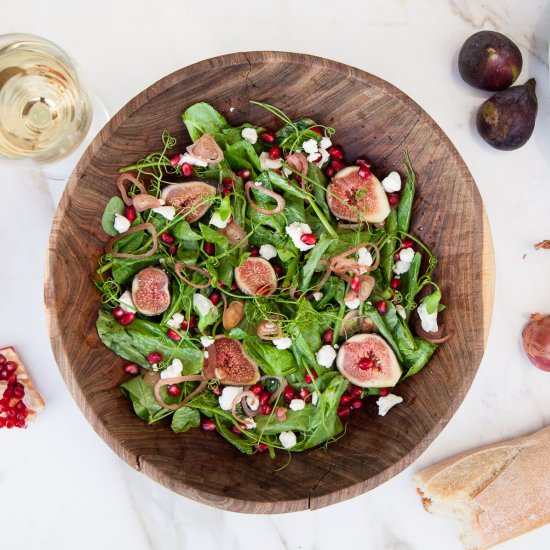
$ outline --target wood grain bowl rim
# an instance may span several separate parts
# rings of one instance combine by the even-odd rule
[[[467,166],[449,138],[431,117],[405,93],[383,79],[361,70],[338,62],[311,55],[274,51],[252,51],[222,55],[201,61],[175,71],[154,83],[136,96],[120,109],[103,128],[88,147],[70,176],[54,218],[50,235],[46,261],[44,294],[47,327],[54,355],[62,376],[70,392],[94,430],[111,448],[119,456],[132,467],[145,473],[154,480],[183,495],[203,503],[200,495],[205,493],[181,482],[174,483],[171,479],[142,457],[126,449],[122,443],[111,436],[108,428],[89,404],[86,396],[77,383],[68,359],[62,336],[59,332],[58,312],[56,306],[56,287],[54,283],[53,260],[57,250],[56,235],[71,196],[81,177],[98,151],[108,142],[110,137],[126,119],[143,106],[184,78],[207,71],[213,68],[275,62],[313,66],[338,72],[367,85],[377,87],[392,95],[409,108],[415,109],[438,137],[449,145],[455,159],[474,184],[474,193],[479,193]],[[428,446],[442,430],[459,407],[472,383],[480,364],[465,377],[454,395],[445,413],[439,420],[406,455],[386,469],[367,479],[326,494],[293,500],[266,502],[249,499],[241,499],[211,494],[215,499],[208,498],[208,504],[227,510],[260,513],[279,513],[319,508],[357,496],[392,478],[412,463]],[[484,247],[483,270],[484,278],[488,283],[483,299],[483,315],[484,345],[487,340],[493,304],[495,271],[494,253],[489,224],[484,209],[482,226]]]

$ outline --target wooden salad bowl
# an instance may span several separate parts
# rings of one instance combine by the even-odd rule
[[[410,97],[379,78],[354,68],[321,58],[282,52],[251,52],[226,55],[197,63],[168,75],[135,97],[113,117],[88,148],[71,176],[56,213],[50,238],[45,287],[45,300],[52,348],[67,386],[96,432],[129,464],[172,490],[198,501],[229,510],[253,513],[277,513],[319,508],[356,496],[391,478],[415,460],[444,427],[465,397],[480,363],[489,326],[492,307],[494,272],[492,241],[482,202],[474,181],[459,153],[436,123]],[[445,304],[444,323],[455,331],[453,338],[439,348],[427,367],[419,374],[399,385],[397,393],[406,401],[384,417],[378,417],[374,398],[362,411],[353,415],[344,437],[326,447],[291,456],[281,451],[274,461],[268,455],[244,456],[219,436],[198,429],[175,435],[166,420],[150,426],[134,415],[130,404],[118,388],[124,377],[121,360],[99,342],[95,326],[100,297],[91,281],[108,237],[102,230],[100,220],[106,202],[116,191],[117,169],[162,148],[161,135],[165,128],[183,145],[190,142],[180,117],[184,109],[196,101],[208,101],[234,124],[250,121],[275,129],[279,124],[268,112],[248,102],[251,98],[281,107],[292,119],[306,116],[337,129],[337,142],[343,144],[350,158],[367,157],[378,176],[400,168],[404,151],[408,149],[418,179],[412,229],[431,247],[440,260],[435,276],[441,285]]]

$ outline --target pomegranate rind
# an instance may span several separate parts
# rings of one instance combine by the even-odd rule
[[[169,279],[167,274],[161,269],[154,267],[149,267],[142,270],[135,275],[132,284],[132,300],[137,310],[142,314],[148,316],[154,316],[163,313],[170,305]]]
[[[166,204],[173,206],[177,209],[181,210],[187,222],[192,223],[197,221],[207,213],[211,205],[211,199],[216,195],[216,189],[210,184],[200,181],[191,181],[187,182],[167,185],[162,191],[161,198],[165,200]]]
[[[372,388],[393,387],[400,379],[402,371],[396,356],[391,348],[383,338],[375,334],[368,333],[353,336],[343,343],[339,350],[336,362],[337,367],[341,374],[351,382],[359,387]],[[362,357],[371,359],[376,357],[375,368],[363,370],[359,366],[359,362]]]
[[[273,267],[266,259],[255,257],[249,257],[238,267],[234,271],[234,279],[240,289],[245,295],[266,297],[274,293],[277,287],[277,277]]]
[[[235,339],[224,336],[217,336],[214,343],[216,361],[213,373],[208,373],[218,379],[223,385],[243,386],[252,385],[259,381],[260,377],[260,372],[257,364],[247,355],[241,342]]]
[[[362,178],[359,174],[359,167],[347,167],[335,174],[327,188],[326,198],[330,210],[334,216],[340,219],[352,222],[360,222],[379,223],[385,221],[391,210],[387,196],[380,181],[372,174],[367,178]]]

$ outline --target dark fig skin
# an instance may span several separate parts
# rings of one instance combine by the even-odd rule
[[[494,147],[501,150],[514,150],[525,144],[531,136],[534,129],[538,106],[535,90],[536,83],[534,79],[530,79],[524,85],[516,86],[496,93],[483,103],[479,108],[476,119],[478,132],[485,141]]]
[[[459,72],[464,81],[476,88],[489,91],[501,91],[512,85],[518,77],[522,68],[522,56],[518,47],[507,37],[500,33],[492,31],[481,31],[474,34],[467,39],[460,50],[458,61]]]

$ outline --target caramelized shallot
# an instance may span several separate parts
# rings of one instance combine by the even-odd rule
[[[192,287],[198,289],[202,289],[209,288],[212,284],[212,277],[208,271],[204,269],[197,266],[180,261],[174,265],[174,271],[177,276],[186,283]],[[207,280],[207,282],[202,284],[198,284],[191,281],[182,274],[182,270],[187,269],[199,273],[204,276]]]
[[[127,206],[131,206],[133,201],[128,195],[125,184],[129,182],[136,186],[142,194],[147,194],[146,190],[143,184],[134,176],[130,173],[121,173],[117,179],[116,184],[119,190],[121,196],[124,202]]]
[[[245,193],[248,201],[252,208],[260,214],[269,215],[276,215],[283,211],[286,205],[286,200],[279,194],[260,185],[256,185],[252,180],[245,183]],[[250,190],[252,186],[258,191],[272,198],[277,202],[277,206],[273,209],[263,209],[259,205],[253,201]]]
[[[195,375],[185,375],[172,378],[159,379],[154,386],[154,395],[157,402],[161,407],[171,410],[176,410],[184,406],[193,398],[204,390],[208,384],[208,380],[202,375],[197,374]],[[171,405],[164,402],[160,394],[160,389],[164,386],[168,386],[181,383],[182,382],[200,382],[196,389],[189,394],[179,403]]]
[[[105,251],[114,258],[143,259],[151,256],[158,250],[158,236],[155,227],[150,223],[143,223],[132,227],[127,231],[112,239],[108,244]],[[153,241],[152,248],[146,252],[141,254],[125,253],[113,252],[113,248],[116,243],[122,239],[141,230],[150,232]]]

